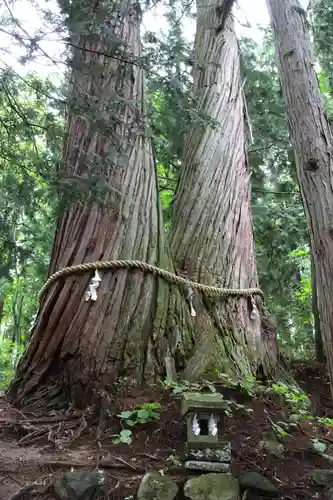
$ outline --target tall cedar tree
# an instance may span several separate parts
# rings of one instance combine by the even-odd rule
[[[332,306],[333,286],[333,170],[332,157],[333,139],[315,69],[315,58],[308,30],[308,24],[305,13],[298,2],[294,0],[267,0],[267,2],[275,37],[276,50],[282,88],[290,126],[290,132],[295,154],[297,175],[308,224],[317,285],[318,301],[322,324],[322,330],[326,351],[331,384],[331,389],[333,394],[333,355],[332,344],[333,310]]]
[[[139,382],[164,376],[168,360],[174,358],[177,372],[186,366],[185,377],[192,378],[212,370],[215,375],[225,362],[225,370],[248,374],[255,372],[261,354],[260,317],[251,318],[252,305],[250,300],[204,301],[196,318],[190,318],[184,297],[174,287],[141,272],[117,271],[103,274],[97,302],[85,301],[85,294],[92,275],[74,276],[54,284],[45,297],[34,327],[30,344],[19,365],[9,396],[17,403],[31,404],[42,399],[53,405],[66,399],[81,407],[96,401],[96,395],[121,375]],[[65,4],[73,50],[72,90],[64,151],[64,174],[73,177],[88,177],[99,168],[110,191],[102,206],[77,202],[58,220],[49,274],[66,266],[97,260],[128,259],[141,260],[169,270],[172,266],[164,237],[151,144],[147,137],[144,80],[141,56],[140,31],[141,14],[138,4],[107,2],[90,5]],[[257,286],[257,279],[253,243],[248,167],[246,162],[243,113],[237,42],[229,14],[232,1],[222,3],[220,10],[209,4],[208,15],[200,7],[197,40],[207,39],[202,48],[197,45],[198,69],[196,87],[200,95],[202,111],[221,121],[222,127],[206,129],[196,128],[187,140],[184,173],[175,204],[172,234],[172,248],[178,270],[209,284],[239,288]],[[207,54],[214,59],[208,69],[199,70]],[[205,82],[213,82],[218,81],[203,91]],[[229,91],[222,92],[224,84]]]
[[[78,202],[73,204],[58,220],[51,259],[49,274],[68,266],[93,261],[119,259],[135,259],[172,270],[165,244],[152,150],[146,127],[145,81],[141,61],[141,46],[140,33],[141,13],[139,4],[124,2],[115,4],[112,0],[95,3],[94,8],[89,0],[79,6],[72,2],[61,5],[68,19],[71,44],[73,48],[72,72],[67,127],[63,152],[63,175],[80,179],[99,172],[109,191],[102,205]],[[40,400],[51,405],[68,400],[81,407],[96,401],[96,395],[121,375],[137,381],[153,379],[164,374],[165,358],[173,356],[182,360],[192,345],[184,346],[183,329],[170,326],[176,314],[168,315],[168,306],[177,311],[177,318],[183,319],[182,309],[189,315],[185,299],[173,288],[148,274],[119,270],[115,272],[103,272],[97,302],[84,300],[91,277],[91,272],[57,281],[47,293],[34,325],[29,346],[19,364],[15,378],[9,390],[9,397],[18,404],[33,404]]]
[[[183,170],[174,202],[174,215],[171,226],[171,250],[177,270],[187,274],[191,279],[216,286],[241,289],[258,286],[251,208],[250,175],[246,149],[244,118],[244,101],[242,93],[239,52],[231,10],[233,0],[224,0],[217,5],[214,0],[200,0],[197,4],[197,27],[195,43],[196,63],[194,70],[194,92],[198,100],[198,110],[208,118],[210,122],[196,125],[186,139],[183,156]],[[224,365],[224,371],[244,375],[254,375],[259,363],[264,360],[266,372],[270,370],[268,362],[276,357],[276,331],[266,319],[262,324],[262,318],[254,312],[262,309],[257,301],[255,310],[250,299],[211,300],[204,297],[202,302],[198,296],[193,299],[197,311],[196,334],[199,339],[197,351],[188,364],[185,373],[188,378],[198,375],[204,368]],[[272,347],[270,352],[273,356],[264,356],[263,344]],[[269,341],[263,343],[262,335]]]

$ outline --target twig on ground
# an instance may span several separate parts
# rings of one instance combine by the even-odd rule
[[[248,463],[252,466],[263,472],[263,469],[254,462],[246,458],[245,456],[237,455],[236,459],[240,461],[244,461]]]
[[[119,461],[136,471],[137,469],[137,468],[122,458],[121,457],[111,456],[113,457],[109,457]]]
[[[2,472],[9,478],[14,482],[18,484],[18,485],[22,487],[23,485],[23,483],[16,478],[10,473],[4,470]]]
[[[159,458],[155,456],[148,453],[137,453],[137,455],[141,456],[145,456],[149,458],[151,458],[158,461],[160,460]]]
[[[87,422],[84,417],[84,415],[82,415],[81,420],[81,422],[77,432],[76,433],[69,443],[67,445],[68,447],[72,445],[74,441],[78,439],[83,433],[87,427]]]

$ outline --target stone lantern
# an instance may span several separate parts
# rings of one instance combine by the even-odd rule
[[[223,423],[226,409],[228,408],[228,404],[219,393],[184,393],[181,407],[181,411],[186,420],[187,430],[187,439],[185,447],[185,468],[192,469],[220,472],[229,472],[231,461],[231,444],[220,439],[223,429]]]

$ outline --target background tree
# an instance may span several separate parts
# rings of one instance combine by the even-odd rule
[[[275,38],[283,94],[286,101],[287,111],[290,124],[291,136],[295,152],[297,173],[309,229],[312,253],[316,272],[319,306],[322,322],[322,329],[327,355],[332,390],[333,392],[333,358],[331,333],[333,321],[333,315],[330,297],[333,292],[330,276],[333,263],[332,217],[333,197],[331,150],[333,143],[332,133],[329,124],[314,67],[314,57],[304,15],[294,5],[290,0],[284,0],[283,5],[275,0],[267,0]]]
[[[295,173],[295,161],[285,116],[285,109],[275,62],[274,43],[271,32],[267,30],[261,46],[249,39],[241,39],[242,69],[245,82],[244,89],[247,99],[252,131],[252,143],[249,150],[249,155],[251,170],[252,197],[256,252],[260,282],[271,310],[275,315],[278,327],[279,345],[285,353],[290,349],[302,356],[310,356],[314,348],[311,290],[310,264],[308,248],[308,234],[305,217]]]
[[[333,5],[331,0],[317,0],[313,2],[312,10],[311,23],[313,28],[315,47],[321,66],[325,73],[330,91],[331,94],[333,90],[333,59],[332,55],[333,37],[332,29],[333,15]]]

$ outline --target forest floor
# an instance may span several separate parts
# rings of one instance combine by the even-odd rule
[[[0,400],[0,500],[28,499],[33,498],[43,500],[56,498],[52,492],[54,480],[65,471],[103,469],[107,478],[102,493],[95,498],[124,500],[132,498],[145,472],[162,470],[180,483],[191,476],[190,472],[182,468],[181,459],[186,435],[184,422],[180,412],[180,399],[165,390],[157,390],[153,394],[141,392],[121,399],[122,410],[133,409],[137,404],[161,402],[161,412],[159,422],[133,426],[133,444],[112,444],[113,437],[120,429],[118,417],[112,420],[113,424],[98,439],[95,427],[88,425],[88,415],[70,414],[60,417],[54,413],[43,417],[12,408],[5,400]],[[263,451],[260,446],[263,436],[277,424],[276,430],[294,413],[284,402],[280,395],[263,393],[260,397],[252,398],[247,392],[215,385],[228,401],[234,401],[232,414],[225,420],[222,437],[232,443],[232,474],[238,475],[246,471],[256,471],[271,480],[279,489],[279,499],[324,499],[324,489],[314,483],[311,473],[314,469],[332,469],[332,463],[309,448],[309,440],[314,439],[326,444],[326,454],[333,456],[333,430],[322,424],[303,420],[286,435],[278,437],[284,446],[284,458],[277,458]],[[324,368],[320,365],[300,364],[294,366],[295,378],[310,397],[315,415],[322,417],[333,417],[333,405],[330,400],[330,388]]]

